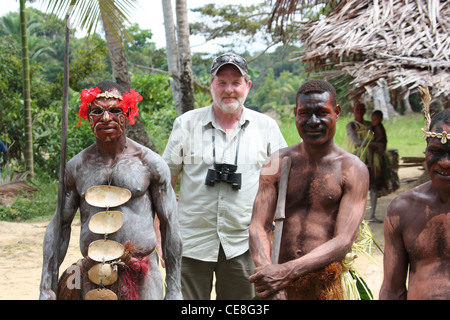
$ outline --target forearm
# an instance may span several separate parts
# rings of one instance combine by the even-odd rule
[[[61,227],[59,240],[56,234],[56,219],[54,217],[49,224],[44,238],[43,249],[43,264],[40,288],[41,294],[41,299],[52,299],[51,294],[54,270],[58,269],[62,263],[67,252],[69,243],[71,230],[70,227]],[[55,245],[56,245],[58,251],[55,255]]]
[[[165,300],[173,299],[181,299],[181,266],[182,244],[181,238],[179,233],[178,222],[172,222],[164,227],[163,225],[162,235],[163,253],[165,258],[166,274],[166,281],[167,287]]]
[[[292,260],[285,263],[286,276],[290,280],[294,280],[301,276],[324,268],[334,262],[342,262],[346,254],[350,251],[353,241],[342,237],[336,237],[319,246],[307,254],[297,259]]]
[[[385,245],[383,259],[383,281],[380,289],[379,298],[382,300],[402,300],[406,299],[407,295],[406,280],[407,282],[409,262],[406,249],[403,244],[403,239],[393,226],[389,215],[387,213],[385,220],[384,229]]]
[[[167,286],[165,299],[182,299],[181,290],[181,265],[182,245],[177,210],[177,205],[174,192],[171,190],[162,198],[168,200],[160,207],[158,217],[160,222],[161,242],[166,270],[166,282]]]
[[[271,230],[265,230],[264,228],[253,226],[255,225],[250,225],[249,232],[249,250],[256,267],[257,268],[264,266],[271,263],[271,242],[270,238],[271,234]]]

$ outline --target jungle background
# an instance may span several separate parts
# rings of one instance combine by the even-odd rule
[[[11,195],[0,194],[0,256],[4,290],[0,299],[37,299],[41,266],[42,239],[47,225],[57,206],[58,184],[61,148],[61,119],[63,83],[64,37],[65,20],[33,8],[26,8],[30,70],[30,91],[33,147],[34,177],[28,177],[25,156],[26,149],[20,27],[19,12],[12,12],[0,18],[0,138],[9,148],[9,161],[2,171],[0,185],[5,185],[15,181],[25,181],[32,191],[23,190]],[[245,57],[249,64],[253,84],[245,105],[276,118],[289,146],[300,141],[294,122],[293,111],[297,89],[305,80],[322,76],[295,59],[302,50],[300,42],[284,42],[275,28],[267,31],[267,21],[271,11],[265,11],[262,19],[260,6],[224,6],[207,5],[196,10],[204,15],[204,21],[189,25],[191,34],[200,34],[209,39],[236,37],[239,41],[228,42],[219,52],[196,52],[191,55],[194,84],[194,108],[201,108],[212,103],[208,89],[209,69],[213,57],[228,51],[234,51]],[[133,40],[123,40],[132,86],[145,98],[139,104],[140,119],[156,152],[162,154],[171,131],[173,122],[178,115],[171,87],[171,79],[166,49],[158,49],[152,41],[152,30],[143,30],[135,23],[126,27]],[[80,90],[88,88],[105,79],[113,80],[113,72],[102,28],[88,38],[75,38],[73,30],[70,45],[70,76],[67,160],[95,141],[88,122],[84,121],[77,127]],[[408,99],[411,106],[409,111],[392,99],[395,114],[383,121],[388,137],[388,149],[396,149],[400,157],[423,157],[425,146],[421,132],[424,122],[419,94],[412,92]],[[354,87],[348,77],[327,79],[337,88],[339,102],[343,107],[334,142],[346,149],[345,125],[352,118],[351,107],[353,102],[346,93]],[[421,165],[414,167],[404,167],[398,171],[403,185],[396,193],[380,198],[376,216],[382,218],[392,196],[413,186],[426,176]],[[381,281],[381,252],[375,252],[375,260],[359,260],[361,269],[376,297]],[[78,254],[79,220],[74,220],[72,240],[63,268],[76,261]],[[383,248],[382,223],[373,226],[373,235]],[[252,41],[266,41],[268,50],[256,51],[250,49]],[[366,120],[370,120],[373,104],[367,104]],[[312,10],[307,18],[316,18],[318,13]],[[22,269],[17,268],[17,261],[21,262]],[[249,44],[243,51],[242,42]],[[221,28],[224,24],[233,28]]]
[[[31,102],[34,164],[35,176],[30,183],[38,191],[31,195],[18,197],[0,207],[0,220],[26,220],[53,214],[57,192],[61,145],[61,118],[63,83],[64,39],[64,20],[32,8],[26,8],[27,16],[31,82]],[[156,151],[162,154],[171,131],[173,122],[177,115],[173,100],[165,50],[157,49],[152,41],[152,30],[141,30],[136,23],[127,28],[133,39],[132,43],[125,41],[125,49],[132,85],[145,98],[139,104],[140,118]],[[288,59],[302,47],[279,44],[269,52],[238,52],[248,60],[253,84],[246,102],[247,107],[267,113],[276,118],[289,145],[297,143],[299,139],[295,126],[293,115],[296,91],[305,80],[315,76],[310,72],[306,73],[301,63]],[[0,18],[0,138],[9,148],[9,161],[2,171],[2,184],[8,183],[26,175],[25,160],[25,130],[23,110],[23,92],[19,12],[12,12]],[[105,79],[113,79],[108,54],[108,47],[100,31],[89,38],[72,38],[70,44],[70,79],[67,160],[95,141],[87,121],[82,121],[81,125],[77,127],[79,96],[82,89],[88,88]],[[422,156],[424,147],[420,132],[423,122],[419,95],[412,94],[410,100],[414,113],[402,116],[403,110],[397,109],[398,114],[384,122],[388,137],[388,149],[398,149],[400,156]],[[211,97],[207,89],[211,59],[218,53],[193,53],[192,65],[195,81],[195,109],[211,104]],[[342,82],[336,85],[339,103],[344,107],[335,139],[340,146],[345,147],[346,141],[345,125],[351,117],[351,101],[344,95],[351,86]],[[205,15],[215,16],[224,15],[225,19],[240,10],[238,6],[229,6],[227,10],[214,10],[209,6],[204,6]],[[198,23],[190,27],[193,33],[213,33],[204,25]],[[365,119],[370,120],[371,109],[369,105]],[[246,10],[257,10],[252,5]],[[224,47],[223,52],[234,49]],[[261,23],[256,27],[262,28]]]

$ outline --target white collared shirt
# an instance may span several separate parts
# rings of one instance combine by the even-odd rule
[[[270,154],[287,145],[276,122],[267,116],[244,107],[239,122],[234,131],[228,138],[224,130],[215,122],[212,106],[188,111],[175,120],[172,132],[162,158],[168,163],[172,176],[181,176],[178,210],[183,244],[183,256],[199,260],[216,262],[221,243],[228,260],[248,251],[248,229],[252,213],[253,203],[258,189],[260,172],[267,158]],[[224,182],[217,182],[212,186],[204,185],[208,169],[214,168],[212,135],[215,135],[215,163],[235,164],[236,149],[239,149],[236,173],[241,173],[242,179],[241,190],[233,190],[231,185]]]

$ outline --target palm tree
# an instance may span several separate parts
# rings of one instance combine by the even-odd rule
[[[189,38],[189,27],[187,11],[187,0],[176,0],[177,33],[178,39],[179,54],[180,68],[179,72],[180,78],[180,85],[182,100],[182,104],[181,113],[194,109],[194,90],[192,68],[192,63]]]
[[[172,7],[171,0],[162,0],[162,6],[163,10],[165,31],[166,43],[166,54],[168,65],[168,70],[172,77],[172,79],[170,83],[173,97],[176,109],[178,114],[182,114],[181,100],[180,81],[178,76],[179,72],[178,61],[178,48],[177,44],[176,37],[175,25],[172,12],[173,12]]]
[[[131,81],[129,73],[122,40],[124,36],[127,40],[132,41],[132,37],[126,29],[124,22],[128,21],[132,11],[136,9],[135,1],[131,0],[99,0],[95,1],[71,0],[47,0],[47,11],[57,14],[59,16],[65,16],[69,9],[72,10],[71,15],[74,19],[72,21],[74,27],[87,28],[88,37],[95,32],[99,20],[101,20],[105,34],[110,55],[110,59],[115,80],[119,84],[127,91],[131,89]],[[136,123],[132,126],[127,126],[126,131],[128,136],[132,139],[147,147],[154,149],[154,144],[150,141],[147,133],[139,117],[135,118]]]
[[[189,37],[189,27],[187,11],[187,5],[186,0],[176,0],[176,9],[177,31],[175,34],[175,27],[172,12],[171,0],[162,0],[166,38],[166,48],[169,71],[172,75],[173,79],[171,85],[174,99],[178,114],[182,114],[190,110],[194,109],[194,90],[191,55]],[[176,39],[178,37],[178,43]]]
[[[25,136],[26,140],[25,155],[26,169],[29,173],[30,179],[33,179],[34,175],[33,154],[33,147],[32,124],[31,109],[30,86],[30,71],[28,51],[27,24],[26,19],[25,4],[25,0],[20,0],[20,10],[21,32],[22,54],[23,83],[24,112],[25,124]]]

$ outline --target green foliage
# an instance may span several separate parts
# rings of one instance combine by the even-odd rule
[[[41,110],[37,118],[36,116],[33,124],[35,147],[35,153],[36,171],[41,172],[56,179],[58,178],[59,172],[61,149],[61,121],[62,103],[50,105],[48,108]],[[79,120],[78,116],[79,96],[79,92],[70,91],[69,107],[68,114],[68,132],[66,156],[67,161],[85,148],[95,142],[90,126],[87,120],[82,120],[80,126],[76,126]]]
[[[143,100],[139,104],[139,111],[140,117],[149,135],[150,140],[154,142],[157,150],[162,152],[164,149],[173,126],[173,123],[177,115],[170,87],[170,77],[166,74],[157,74],[155,75],[134,75],[132,78],[133,87],[143,96]]]
[[[273,70],[269,70],[269,74],[265,77],[264,82],[258,89],[249,99],[248,106],[257,106],[261,111],[265,111],[273,107],[275,108],[295,104],[297,90],[304,81],[304,76],[300,75],[294,75],[288,71],[283,71],[278,78],[275,78]]]
[[[85,41],[75,40],[74,48],[70,52],[70,62],[69,66],[70,70],[69,84],[70,88],[76,91],[81,92],[82,89],[86,89],[103,80],[111,78],[111,73],[108,64],[108,49],[104,40],[99,38],[92,38],[89,42]],[[63,74],[61,71],[57,78],[58,87],[57,92],[62,95]]]
[[[156,74],[150,75],[134,75],[131,80],[132,80],[132,86],[142,95],[143,99],[139,105],[140,110],[140,114],[147,112],[150,112],[154,110],[158,110],[166,107],[173,103],[172,93],[170,87],[170,76],[166,74]]]
[[[64,21],[52,15],[48,15],[35,9],[27,8],[29,46],[31,66],[31,89],[35,171],[35,185],[39,191],[31,195],[21,195],[9,206],[0,206],[0,220],[34,219],[39,216],[51,216],[56,208],[57,190],[61,148],[61,121],[64,48]],[[174,122],[177,116],[170,87],[170,77],[165,73],[154,74],[156,69],[167,70],[167,63],[164,49],[157,49],[151,38],[153,33],[149,30],[141,30],[135,23],[127,29],[134,39],[125,41],[125,48],[133,87],[145,98],[139,104],[140,117],[150,137],[159,152],[164,150]],[[246,102],[246,107],[255,107],[263,111],[275,110],[281,117],[280,128],[290,146],[300,141],[292,112],[297,90],[304,81],[316,75],[304,73],[304,66],[299,62],[290,60],[300,48],[293,46],[279,46],[273,51],[262,54],[245,52],[241,54],[247,59],[252,79],[252,87]],[[12,13],[0,18],[0,138],[11,146],[8,170],[24,171],[22,150],[25,150],[20,39],[20,22],[18,13]],[[91,35],[89,39],[77,39],[72,35],[70,45],[70,81],[68,137],[66,161],[96,141],[88,121],[83,119],[78,127],[79,94],[81,90],[92,86],[102,80],[113,79],[106,42],[97,35]],[[248,48],[256,38],[270,44],[273,39],[264,32],[267,18],[260,6],[207,6],[200,10],[206,18],[203,23],[191,26],[192,34],[201,34],[210,39],[223,37],[233,39],[232,44],[246,43]],[[384,123],[388,137],[388,148],[398,149],[400,156],[422,156],[425,148],[420,131],[423,122],[421,115],[398,117]],[[217,56],[218,52],[193,55],[193,73],[202,86],[195,85],[195,107],[200,108],[211,104],[211,96],[207,89],[212,55]],[[344,110],[337,126],[335,141],[344,148],[346,139],[345,126],[349,119]],[[341,106],[346,106],[345,95],[348,89],[346,79],[339,79],[339,83],[334,83]],[[234,41],[236,33],[241,41]]]
[[[22,83],[21,76],[22,72],[21,55],[20,48],[10,35],[0,38],[0,126],[1,130],[0,135],[3,141],[7,141],[10,144],[15,143],[10,150],[10,158],[20,157],[22,152],[25,148],[24,131],[24,122],[22,92]]]
[[[30,56],[36,57],[31,65],[31,90],[35,170],[57,178],[59,171],[61,126],[62,91],[64,48],[64,35],[61,31],[65,25],[62,21],[33,9],[27,9],[27,15],[29,23],[29,43],[42,44],[39,46],[30,46]],[[10,163],[15,163],[15,169],[23,172],[24,166],[22,153],[25,148],[22,88],[22,67],[21,62],[20,39],[15,33],[20,32],[15,22],[19,20],[19,14],[12,13],[0,18],[0,34],[4,35],[0,40],[0,136],[10,147]],[[112,77],[108,64],[106,42],[97,37],[93,37],[88,41],[84,39],[75,39],[71,40],[70,63],[70,86],[76,91],[71,93],[69,116],[68,149],[67,153],[68,159],[94,141],[89,126],[85,124],[79,128],[75,127],[78,120],[79,91],[85,87]],[[39,48],[43,46],[53,49],[45,53]]]
[[[166,58],[165,49],[157,49],[155,43],[151,41],[153,34],[150,30],[141,30],[137,24],[134,24],[127,29],[133,38],[133,42],[126,41],[125,50],[130,72],[134,74],[146,75],[150,74],[147,68],[152,68],[167,71],[168,68]]]
[[[11,205],[4,205],[0,206],[0,220],[9,221],[37,220],[46,217],[48,218],[53,215],[57,205],[58,181],[51,178],[40,175],[36,175],[34,187],[38,190],[32,194],[26,193],[21,193],[13,199]]]
[[[149,135],[150,140],[153,141],[158,152],[162,154],[164,150],[171,132],[173,125],[173,123],[178,114],[173,103],[165,108],[162,108],[158,110],[154,110],[151,114],[147,113],[141,115],[141,119],[145,126]]]
[[[424,119],[421,113],[404,116],[398,116],[387,121],[383,120],[383,124],[386,130],[386,134],[388,138],[388,149],[398,149],[400,157],[423,157],[426,146],[426,141],[422,139],[423,135],[421,129],[424,125]]]
[[[191,9],[194,12],[200,13],[202,17],[201,22],[195,22],[190,24],[190,31],[192,35],[200,35],[205,37],[208,41],[217,40],[216,43],[229,50],[240,45],[247,46],[252,43],[259,43],[263,42],[269,44],[273,43],[272,34],[267,32],[266,28],[270,10],[266,3],[261,3],[257,5],[249,5],[207,4],[202,7]]]

